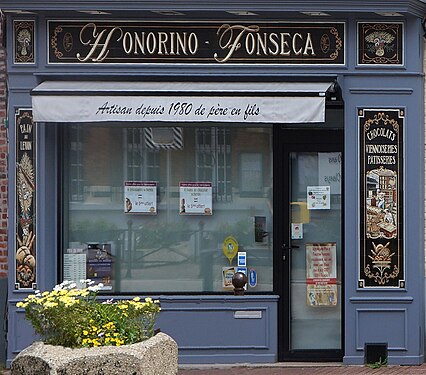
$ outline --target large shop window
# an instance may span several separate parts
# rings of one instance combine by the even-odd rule
[[[273,258],[272,253],[272,126],[193,126],[189,124],[179,127],[125,126],[121,123],[109,126],[81,124],[63,126],[64,152],[63,249],[63,278],[90,278],[103,283],[106,291],[117,293],[186,293],[231,292],[230,278],[237,269],[236,250],[246,252],[248,268],[257,271],[257,285],[249,288],[248,292],[272,291]]]

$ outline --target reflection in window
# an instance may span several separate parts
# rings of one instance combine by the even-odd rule
[[[70,177],[69,175],[70,182],[70,201],[82,201],[84,196],[83,193],[84,188],[83,169],[83,164],[82,141],[81,142],[82,135],[82,131],[81,127],[73,126],[72,125],[70,133],[70,145],[69,159]]]
[[[209,128],[196,129],[196,175],[198,181],[214,181],[213,198],[214,201],[232,201],[231,172],[231,143],[230,130],[221,128],[214,128]]]
[[[157,128],[129,126],[114,124],[103,126],[81,124],[74,127],[63,126],[64,152],[63,162],[64,180],[70,192],[64,206],[63,248],[68,270],[74,254],[79,254],[79,269],[81,273],[101,275],[111,286],[112,292],[168,293],[193,292],[233,292],[228,278],[236,266],[237,257],[225,256],[223,249],[224,240],[230,236],[238,243],[239,251],[246,251],[248,267],[256,269],[259,283],[247,292],[272,291],[272,191],[272,127],[267,126],[252,128],[235,124],[230,127],[199,127],[188,124],[180,128]],[[210,182],[213,188],[213,215],[184,215],[180,213],[180,182]],[[124,181],[155,182],[157,203],[155,214],[127,212],[124,200]],[[89,255],[99,250],[108,252],[112,258],[112,266],[102,268],[102,263],[91,256],[89,270]],[[243,194],[247,188],[254,194]],[[80,262],[85,256],[88,262]]]
[[[159,149],[152,147],[150,143],[146,141],[145,136],[144,128],[130,128],[125,130],[125,143],[124,148],[126,151],[125,165],[127,166],[127,174],[126,179],[130,181],[135,181],[150,180],[154,181],[158,180],[160,164],[159,159]]]

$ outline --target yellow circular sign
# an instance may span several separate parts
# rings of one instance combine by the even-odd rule
[[[223,243],[223,252],[226,257],[227,257],[231,265],[233,259],[236,255],[238,252],[238,243],[236,239],[232,236],[227,236],[229,237],[226,237]]]

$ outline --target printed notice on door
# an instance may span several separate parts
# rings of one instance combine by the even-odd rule
[[[124,193],[125,200],[124,205],[124,209],[126,213],[157,214],[157,182],[126,181],[125,180]]]
[[[330,209],[330,186],[307,186],[307,208],[310,210],[319,210],[324,209],[322,210]]]
[[[324,306],[333,306],[337,305],[337,273],[336,250],[336,243],[306,243],[306,274],[307,296],[307,302],[308,306],[313,306],[317,307]]]
[[[188,214],[201,215],[212,215],[212,182],[180,182],[179,186],[180,190],[180,198],[179,213],[182,215]]]

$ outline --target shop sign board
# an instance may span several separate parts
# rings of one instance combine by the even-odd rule
[[[325,114],[325,96],[281,96],[277,94],[273,96],[246,96],[236,95],[231,97],[227,96],[209,96],[205,94],[201,96],[175,95],[154,95],[150,96],[138,95],[128,95],[123,91],[120,95],[106,94],[89,96],[85,93],[78,95],[69,94],[65,95],[58,94],[48,96],[38,95],[32,97],[35,118],[37,122],[96,122],[119,121],[146,122],[165,122],[169,123],[184,122],[285,123],[295,123],[324,122]],[[168,149],[181,149],[184,145],[177,142],[171,142]],[[148,135],[147,142],[151,141],[152,137]],[[151,142],[151,146],[156,147],[155,143]]]
[[[333,306],[337,305],[337,273],[336,250],[336,243],[306,243],[306,266],[307,302],[308,306]]]
[[[48,24],[48,64],[62,63],[69,64],[114,64],[205,63],[222,64],[226,63],[239,64],[271,64],[344,65],[345,24],[341,22],[269,22],[243,23],[203,22],[145,22],[121,20],[104,22],[100,21],[76,20],[63,21],[51,20]]]
[[[37,210],[36,203],[36,183],[37,177],[36,172],[36,128],[33,121],[33,114],[31,109],[18,109],[15,116],[16,144],[16,165],[15,206],[16,214],[15,259],[15,289],[37,289],[37,276],[36,261],[37,257],[36,238],[36,214]]]
[[[404,109],[359,109],[358,113],[360,134],[360,164],[361,168],[360,187],[361,220],[360,229],[359,279],[358,288],[405,288],[405,274],[404,270],[405,258],[403,246],[403,158],[403,130],[405,115]]]

